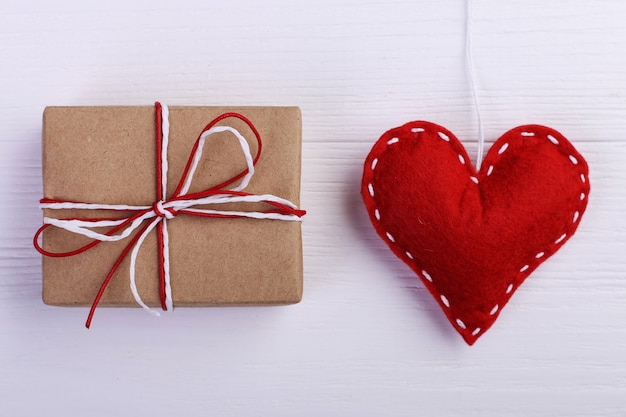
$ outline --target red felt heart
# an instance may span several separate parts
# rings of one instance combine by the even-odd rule
[[[365,162],[361,193],[371,220],[377,232],[396,255],[414,270],[439,304],[451,323],[470,346],[489,329],[515,291],[534,269],[557,251],[574,233],[586,208],[589,190],[588,169],[586,162],[565,137],[553,129],[537,125],[520,126],[509,131],[496,141],[477,172],[460,142],[449,130],[430,122],[416,121],[388,131],[374,145]]]

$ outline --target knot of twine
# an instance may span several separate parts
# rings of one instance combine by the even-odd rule
[[[261,154],[262,140],[255,126],[243,115],[231,112],[222,114],[209,123],[199,134],[177,187],[170,198],[166,200],[168,162],[167,153],[169,138],[169,111],[167,106],[157,102],[155,106],[156,112],[156,180],[157,200],[150,206],[137,206],[117,204],[97,204],[44,198],[40,200],[40,209],[110,210],[127,214],[126,218],[107,218],[103,219],[77,218],[60,219],[44,217],[43,224],[34,236],[34,246],[43,255],[53,257],[66,257],[85,252],[102,242],[113,242],[125,239],[138,229],[118,258],[104,280],[92,304],[86,323],[88,329],[98,304],[109,282],[122,261],[130,251],[130,288],[134,298],[139,305],[153,315],[161,315],[144,303],[137,289],[135,275],[135,267],[138,253],[147,235],[156,227],[159,252],[159,283],[161,307],[165,311],[173,309],[169,262],[169,240],[166,222],[181,214],[215,218],[233,218],[242,217],[288,221],[300,221],[305,212],[288,200],[269,194],[257,195],[244,192],[254,173],[256,164]],[[200,160],[205,141],[211,134],[229,131],[237,139],[246,161],[247,168],[227,181],[199,192],[189,193],[189,189]],[[45,250],[39,243],[38,238],[45,229],[52,226],[91,238],[92,242],[72,251],[59,253]],[[255,135],[258,146],[257,155],[253,158],[247,141],[235,128],[215,125],[226,118],[236,118],[246,123]],[[260,203],[272,205],[271,209],[264,211],[237,211],[193,208],[194,206],[233,203]],[[112,227],[105,234],[91,230],[104,227]],[[241,179],[239,185],[229,189],[224,188]]]

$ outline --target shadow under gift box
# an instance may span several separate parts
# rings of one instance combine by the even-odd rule
[[[181,214],[168,221],[172,294],[175,307],[225,305],[272,305],[298,303],[302,296],[302,251],[300,222],[244,218],[204,218]],[[156,201],[155,107],[116,107],[47,107],[44,112],[43,133],[43,181],[45,198],[104,204],[149,205]],[[235,112],[245,115],[255,126],[263,139],[262,152],[246,192],[257,194],[273,194],[299,205],[301,161],[301,113],[298,107],[174,107],[169,107],[168,185],[166,198],[170,197],[179,181],[192,148],[200,132],[212,120],[225,112]],[[132,236],[118,242],[103,242],[83,253],[68,257],[43,257],[43,299],[46,304],[64,306],[87,306],[91,304],[108,272]],[[245,170],[246,163],[237,140],[231,132],[220,132],[208,137],[189,192],[196,192],[219,184]],[[148,235],[137,256],[136,281],[139,292],[146,305],[159,307],[159,266],[156,230]],[[102,306],[137,306],[129,287],[129,259],[128,255],[113,276],[100,302]],[[75,250],[91,241],[86,237],[51,227],[42,233],[42,248],[53,253]],[[125,217],[121,212],[94,210],[45,210],[43,216],[58,218],[84,218]],[[253,132],[243,121],[229,117],[218,124],[236,128],[248,141],[253,157],[259,151]],[[269,209],[265,203],[232,203],[219,205],[220,210],[256,211]]]

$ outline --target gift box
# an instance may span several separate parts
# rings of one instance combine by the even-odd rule
[[[188,215],[179,215],[167,221],[172,300],[175,306],[250,305],[296,304],[302,297],[302,251],[300,222],[242,217],[203,217]],[[157,199],[157,180],[155,107],[46,107],[43,119],[43,177],[44,199],[104,204],[120,204],[132,206],[151,206]],[[167,152],[167,197],[172,195],[184,171],[194,144],[208,122],[225,113],[236,112],[248,118],[252,126],[233,116],[220,121],[215,126],[227,125],[237,130],[247,142],[254,157],[261,151],[255,137],[254,126],[262,139],[262,149],[245,192],[260,195],[272,194],[299,205],[301,158],[301,115],[298,107],[173,107],[169,108],[169,142]],[[115,242],[102,242],[81,253],[62,257],[43,256],[43,299],[46,304],[64,306],[90,306],[108,273],[133,235]],[[209,189],[246,170],[246,161],[231,131],[221,131],[208,136],[188,193]],[[159,277],[159,245],[156,232],[150,232],[137,253],[135,271],[137,289],[146,305],[154,307],[162,305]],[[129,285],[130,256],[125,256],[111,278],[99,301],[102,306],[137,306]],[[91,242],[90,238],[55,227],[48,227],[40,234],[43,251],[58,252],[72,251]],[[44,208],[44,218],[81,219],[123,218],[130,215],[123,211]],[[271,211],[265,202],[235,202],[220,205],[219,210],[244,211]]]

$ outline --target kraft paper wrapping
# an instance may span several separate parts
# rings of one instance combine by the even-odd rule
[[[174,306],[194,306],[298,303],[302,295],[302,258],[301,227],[299,222],[240,218],[204,218],[180,215],[168,221],[171,281]],[[156,200],[155,108],[151,106],[141,107],[47,107],[44,113],[43,136],[43,173],[44,197],[92,203],[150,205]],[[238,112],[249,118],[259,131],[263,142],[262,154],[256,166],[256,172],[245,191],[257,194],[272,194],[289,200],[299,206],[301,157],[301,113],[298,107],[174,107],[170,108],[170,138],[168,152],[168,198],[177,185],[194,143],[202,129],[217,116],[226,112]],[[91,304],[103,280],[130,238],[117,242],[103,242],[83,254],[62,258],[43,257],[43,299],[46,304],[66,306],[86,306]],[[245,159],[232,133],[222,132],[208,137],[190,192],[199,191],[221,183],[245,169]],[[141,248],[137,261],[137,287],[146,305],[160,306],[158,286],[158,254],[156,232],[151,232]],[[129,289],[129,260],[127,256],[114,275],[101,301],[101,306],[137,306]],[[56,252],[73,250],[89,242],[87,238],[54,228],[47,228],[42,235],[43,249]],[[88,210],[44,210],[44,216],[59,218],[83,217],[88,218],[116,217],[116,212]],[[258,151],[253,132],[240,120],[229,118],[218,124],[232,126],[248,139],[253,156]],[[250,210],[267,208],[263,204],[251,205],[232,204],[227,207],[233,210]]]

